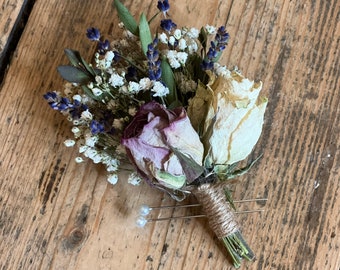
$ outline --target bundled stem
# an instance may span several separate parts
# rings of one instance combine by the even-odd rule
[[[210,226],[217,236],[223,243],[232,259],[233,263],[236,268],[240,268],[242,257],[250,261],[255,258],[254,254],[244,239],[237,223],[232,209],[226,197],[222,184],[202,184],[193,192],[200,204],[202,204],[203,209],[208,218]]]

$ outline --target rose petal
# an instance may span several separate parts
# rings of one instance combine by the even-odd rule
[[[151,161],[154,163],[156,168],[161,169],[163,168],[162,164],[163,164],[166,158],[170,152],[168,149],[160,147],[154,147],[137,138],[131,138],[129,139],[123,139],[122,142],[123,145],[128,148],[135,164],[138,168],[146,173],[148,172],[148,167],[146,164],[147,161]]]
[[[178,151],[188,156],[192,159],[198,164],[201,165],[202,163],[204,149],[199,137],[197,133],[193,128],[190,121],[185,112],[183,108],[178,118],[167,127],[162,130],[166,138],[167,144],[174,148]]]
[[[151,147],[160,147],[169,148],[163,141],[163,136],[160,131],[162,129],[166,126],[168,125],[167,121],[162,120],[160,117],[156,116],[152,118],[151,117],[151,121],[143,127],[143,129],[139,137],[138,138],[142,141],[143,141]]]
[[[268,101],[265,101],[257,107],[256,105],[242,120],[239,125],[230,136],[231,143],[229,144],[227,164],[232,164],[241,160],[245,159],[251,152],[253,148],[257,142],[261,134],[262,130],[263,120],[266,107]]]

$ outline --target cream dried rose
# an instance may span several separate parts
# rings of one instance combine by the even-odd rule
[[[259,94],[262,88],[262,82],[257,83],[249,80],[236,71],[230,71],[224,76],[210,76],[210,81],[207,86],[203,85],[199,85],[195,96],[189,103],[188,114],[193,126],[202,136],[202,141],[205,147],[205,166],[233,164],[246,158],[250,153],[257,142],[262,131],[263,120],[267,102],[267,98],[259,98]]]

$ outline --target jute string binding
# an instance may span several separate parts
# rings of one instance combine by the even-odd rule
[[[216,234],[218,238],[222,238],[239,231],[239,226],[235,219],[233,211],[229,203],[226,198],[224,191],[224,183],[220,184],[203,184],[193,191],[194,194],[199,202],[202,206],[205,213],[208,218],[209,223],[212,229]]]

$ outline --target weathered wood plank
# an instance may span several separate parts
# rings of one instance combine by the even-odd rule
[[[208,227],[207,221],[203,219],[165,221],[151,224],[142,230],[133,226],[139,204],[162,205],[174,203],[164,195],[145,186],[135,188],[126,184],[124,175],[115,187],[106,182],[104,170],[90,163],[74,164],[75,152],[62,146],[64,139],[71,136],[67,121],[47,107],[42,97],[43,92],[53,89],[61,89],[63,83],[56,71],[56,66],[67,61],[62,52],[64,47],[77,48],[86,57],[90,58],[94,49],[93,44],[87,41],[84,34],[88,26],[99,26],[105,35],[114,37],[118,30],[116,14],[109,1],[48,1],[36,2],[5,79],[0,95],[0,227],[1,231],[0,254],[0,269],[231,269],[223,248]],[[252,204],[243,207],[250,209],[264,207],[265,213],[239,216],[245,236],[257,255],[257,262],[245,263],[242,269],[339,269],[340,225],[340,157],[339,58],[340,28],[339,24],[340,4],[337,0],[308,2],[300,1],[230,1],[215,0],[205,1],[204,7],[192,0],[171,3],[171,15],[178,25],[199,27],[203,24],[226,25],[232,38],[223,58],[228,67],[238,66],[248,78],[262,79],[269,102],[264,132],[252,156],[264,153],[263,157],[247,176],[240,177],[240,183],[235,185],[235,195],[237,199],[269,196],[266,205]],[[142,9],[150,16],[156,11],[155,6],[148,0],[133,1],[125,0],[126,4],[136,16]],[[176,214],[191,213],[180,209]]]
[[[21,1],[17,0],[7,1],[3,0],[0,4],[0,16],[1,20],[0,21],[0,55],[7,43],[8,38],[17,20],[23,5],[23,0]]]
[[[24,27],[25,22],[29,14],[28,13],[30,10],[32,1],[14,0],[4,0],[0,2],[0,82],[2,81],[4,74],[6,68],[9,63],[11,54],[15,48],[21,32]]]

